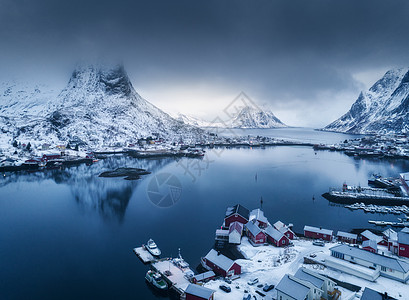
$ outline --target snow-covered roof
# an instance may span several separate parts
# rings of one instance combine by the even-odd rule
[[[266,217],[264,216],[264,212],[260,209],[255,209],[251,211],[250,214],[249,220],[257,220],[264,223],[268,223],[268,221]]]
[[[402,229],[401,232],[408,233],[409,233],[409,227],[406,227]]]
[[[338,231],[337,234],[338,237],[342,237],[350,239],[355,239],[355,240],[357,239],[357,235],[355,234],[353,234],[341,231]]]
[[[249,220],[249,217],[250,213],[248,209],[243,206],[239,204],[236,205],[232,207],[228,207],[226,210],[225,218],[226,218],[236,213],[240,215],[246,219],[247,220]]]
[[[369,247],[376,250],[377,249],[377,245],[376,241],[372,240],[365,240],[367,241],[363,241],[362,246],[363,248],[368,247]]]
[[[227,272],[231,267],[234,263],[234,261],[213,249],[211,249],[207,255],[204,257],[208,260],[219,267],[223,270]]]
[[[405,261],[399,259],[378,254],[367,251],[356,247],[353,247],[344,244],[338,245],[330,248],[331,251],[336,252],[354,257],[354,258],[358,258],[365,261],[378,264],[378,265],[382,266],[405,273],[409,271],[409,263]]]
[[[405,230],[406,228],[397,233],[398,239],[398,243],[402,244],[409,245],[409,230]]]
[[[361,233],[361,236],[368,238],[367,239],[376,241],[378,243],[383,240],[383,238],[377,235],[376,235],[370,231],[369,230],[365,230],[365,231]]]
[[[211,278],[215,276],[215,273],[212,271],[207,271],[207,272],[195,275],[193,278],[194,278],[198,281],[201,281],[206,279]]]
[[[279,229],[287,226],[283,223],[283,222],[279,221],[275,222],[273,225],[277,230],[281,230]]]
[[[310,290],[310,288],[306,285],[300,283],[300,282],[293,279],[293,276],[286,274],[280,281],[276,287],[276,290],[281,292],[295,299],[305,299],[308,294]]]
[[[233,232],[233,231],[237,231],[241,236],[243,229],[243,224],[238,222],[232,222],[229,227],[229,234]]]
[[[284,235],[283,233],[279,231],[275,228],[270,225],[265,229],[265,233],[274,239],[274,240],[279,241]]]
[[[214,293],[215,291],[199,285],[193,284],[189,284],[185,291],[185,293],[192,295],[194,295],[205,299],[209,299]]]
[[[390,228],[389,228],[384,231],[383,230],[383,235],[387,237],[389,240],[396,241],[398,238],[397,232]]]
[[[360,299],[363,300],[389,300],[396,299],[389,296],[387,297],[385,297],[385,295],[378,292],[367,287],[365,287],[365,288]]]
[[[257,236],[261,231],[261,229],[251,221],[250,221],[245,225],[248,231],[250,231],[253,236]]]
[[[323,285],[325,281],[322,276],[316,273],[311,271],[304,268],[299,268],[295,274],[294,277],[298,278],[302,280],[307,281],[314,285],[316,287],[320,289],[322,289]]]
[[[333,231],[331,230],[309,226],[305,225],[304,227],[304,231],[308,231],[318,233],[329,235],[332,235],[333,233]]]
[[[220,229],[216,229],[216,236],[228,236],[229,234],[229,230]]]

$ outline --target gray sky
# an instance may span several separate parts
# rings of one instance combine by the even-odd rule
[[[407,30],[409,26],[409,0],[378,1],[278,0],[243,1],[211,0],[201,1],[185,0],[110,1],[0,0],[0,80],[6,80],[12,76],[24,76],[30,80],[46,82],[57,88],[64,87],[76,62],[102,56],[111,56],[122,60],[136,89],[143,97],[168,112],[181,112],[211,119],[217,116],[242,90],[259,104],[268,104],[279,118],[288,125],[322,127],[346,112],[357,97],[360,90],[368,88],[389,68],[409,66],[409,42]]]

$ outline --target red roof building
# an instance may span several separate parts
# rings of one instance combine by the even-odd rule
[[[193,284],[189,284],[185,291],[186,300],[213,300],[215,291],[199,285]]]
[[[207,255],[203,258],[203,262],[207,268],[213,270],[215,273],[224,277],[227,277],[241,274],[241,266],[229,258],[220,253],[213,249],[211,249]]]
[[[261,245],[266,243],[267,239],[267,237],[265,233],[256,225],[252,222],[250,221],[245,225],[246,231],[248,237],[250,242],[254,245]]]
[[[277,229],[270,225],[265,229],[265,232],[267,236],[267,241],[277,247],[281,247],[289,245],[290,241],[288,237],[281,232],[277,230]]]
[[[229,227],[231,223],[236,222],[242,223],[243,225],[247,223],[249,221],[249,217],[250,213],[248,209],[243,206],[239,204],[236,205],[232,207],[228,207],[226,211],[224,223],[225,223],[225,227]]]
[[[282,233],[286,236],[291,240],[292,240],[296,237],[294,233],[290,228],[290,227],[286,225],[282,222],[281,221],[277,221],[277,222],[273,224],[273,227]]]
[[[309,238],[326,240],[327,241],[331,241],[333,237],[333,231],[331,230],[320,228],[309,226],[306,225],[304,228],[304,236]]]

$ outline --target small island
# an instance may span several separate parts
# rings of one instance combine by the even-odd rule
[[[113,177],[124,177],[125,180],[137,180],[141,178],[140,176],[149,174],[152,173],[144,169],[134,168],[130,168],[122,167],[124,168],[120,168],[114,169],[116,170],[102,172],[99,176],[100,177],[104,177],[108,178]]]

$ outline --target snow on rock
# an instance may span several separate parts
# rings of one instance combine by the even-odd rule
[[[185,115],[180,113],[175,116],[176,119],[186,124],[203,128],[209,127],[230,128],[253,129],[260,129],[279,128],[288,127],[284,123],[279,120],[269,108],[265,107],[261,108],[253,106],[243,106],[227,120],[222,120],[222,118],[215,118],[215,120],[209,122],[189,115]]]
[[[357,99],[349,111],[340,118],[325,127],[323,130],[353,133],[400,133],[409,131],[409,68],[402,68],[400,69],[390,70],[367,91],[361,92]]]
[[[70,141],[82,142],[93,148],[98,148],[109,145],[125,145],[131,142],[135,142],[138,138],[151,136],[155,134],[171,140],[181,138],[197,137],[204,133],[201,129],[183,123],[173,118],[141,97],[134,89],[122,65],[111,66],[90,65],[86,66],[79,66],[73,73],[67,85],[58,95],[47,91],[43,92],[37,87],[32,88],[3,84],[0,91],[0,128],[5,135],[0,142],[2,147],[13,139],[47,142],[53,144]]]
[[[245,106],[235,115],[229,123],[229,127],[234,128],[241,128],[245,129],[256,128],[264,129],[269,128],[277,128],[288,127],[277,118],[271,110],[266,107],[260,108],[252,106]]]

